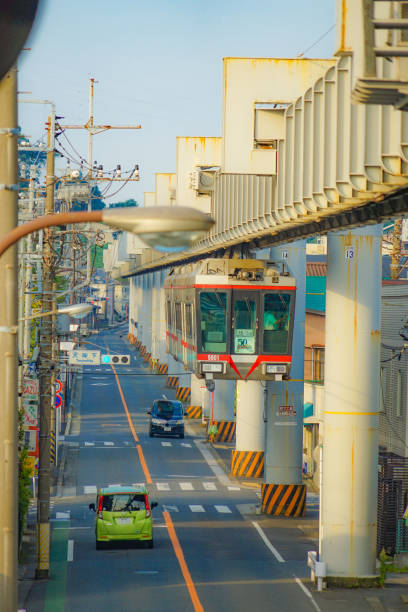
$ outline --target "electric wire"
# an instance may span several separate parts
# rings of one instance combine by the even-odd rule
[[[336,27],[336,24],[334,24],[324,33],[311,45],[303,52],[297,55],[296,57],[299,58],[303,57],[304,55],[316,45]]]

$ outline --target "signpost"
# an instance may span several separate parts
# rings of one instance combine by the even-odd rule
[[[69,352],[69,365],[100,365],[100,351],[96,350],[74,350]]]
[[[63,341],[61,342],[60,343],[60,351],[68,351],[68,352],[73,350],[75,346],[75,342],[69,341]]]

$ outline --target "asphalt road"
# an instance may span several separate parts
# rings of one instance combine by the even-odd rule
[[[50,581],[36,581],[31,589],[26,607],[28,612],[77,612],[190,611],[278,612],[374,609],[365,601],[358,607],[350,606],[344,598],[321,596],[312,591],[305,561],[307,551],[314,547],[295,521],[274,519],[255,514],[255,507],[259,501],[255,490],[231,479],[216,463],[200,428],[187,426],[185,439],[148,437],[146,412],[153,400],[164,395],[172,399],[175,392],[165,387],[166,377],[151,375],[145,363],[138,356],[119,335],[118,329],[91,338],[105,352],[132,353],[131,367],[85,367],[82,376],[82,399],[76,410],[70,433],[65,440],[68,450],[60,496],[52,498],[51,518],[52,532]],[[145,481],[150,491],[150,498],[160,504],[154,511],[154,548],[119,546],[105,550],[96,551],[93,527],[94,513],[88,510],[98,487],[113,484],[131,484]],[[316,512],[312,501],[308,506],[308,514]]]

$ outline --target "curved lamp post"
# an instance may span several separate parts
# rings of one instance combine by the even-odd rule
[[[15,612],[17,596],[17,558],[18,540],[17,519],[18,513],[17,434],[16,319],[17,307],[15,254],[6,255],[0,268],[6,279],[0,298],[0,378],[4,383],[1,401],[2,420],[0,430],[0,490],[3,496],[3,502],[0,514],[0,600],[2,604],[2,612]],[[209,231],[214,222],[209,215],[188,207],[164,207],[130,208],[48,214],[13,228],[15,213],[12,208],[13,202],[13,191],[6,191],[7,206],[3,212],[3,228],[10,231],[0,239],[0,257],[21,238],[33,232],[49,227],[94,222],[104,223],[117,229],[134,233],[150,246],[161,249],[188,248]],[[44,534],[40,531],[41,549],[38,554],[44,561],[45,568],[49,567],[49,513],[49,491],[41,503],[42,514],[47,515]],[[40,466],[40,477],[43,470],[45,481],[48,477],[49,468]],[[42,574],[37,571],[38,577],[48,577],[48,568]],[[46,316],[54,312],[45,312],[34,316]],[[0,175],[5,172],[0,159]]]
[[[207,233],[214,223],[213,219],[208,215],[193,208],[178,206],[174,207],[164,206],[141,208],[136,207],[60,213],[44,215],[15,228],[0,240],[0,256],[4,253],[9,247],[21,238],[36,231],[49,227],[94,222],[99,222],[120,230],[128,231],[140,237],[148,246],[162,250],[179,248],[183,249],[188,248]]]
[[[92,304],[86,303],[78,303],[80,304],[75,304],[63,306],[62,307],[45,312],[35,313],[31,315],[17,320],[20,321],[25,321],[43,317],[52,315],[65,314],[75,317],[88,314],[93,308]]]

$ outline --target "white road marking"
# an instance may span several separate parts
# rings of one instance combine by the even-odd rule
[[[227,487],[229,491],[240,491],[240,487],[238,486],[229,486]]]
[[[189,505],[190,510],[193,512],[205,512],[204,507],[201,505]]]
[[[306,595],[311,601],[311,602],[317,611],[318,612],[322,612],[320,608],[310,592],[303,584],[300,579],[295,576],[295,581],[300,587]]]
[[[231,509],[227,506],[223,505],[216,505],[214,506],[217,511],[217,512],[222,513],[232,513]]]
[[[157,482],[156,484],[157,490],[168,491],[170,490],[169,483],[161,483]]]
[[[119,483],[112,483],[114,484],[110,484],[107,486],[112,487],[120,487],[123,485]]]
[[[105,446],[114,446],[114,443],[112,442],[106,442],[105,440],[104,445]]]
[[[212,482],[203,482],[203,486],[205,490],[217,490],[216,484]]]
[[[95,442],[85,442],[84,445],[87,446],[95,446]]]
[[[84,493],[85,495],[92,494],[96,494],[97,490],[97,487],[94,485],[87,485],[85,486],[84,487]]]
[[[70,519],[70,511],[66,511],[68,512],[56,512],[56,519],[61,520],[66,519]]]
[[[190,448],[193,446],[189,443],[181,443],[181,446]]]
[[[202,446],[201,441],[194,440],[194,443],[203,456],[208,465],[219,481],[219,482],[225,486],[228,486],[232,484],[230,480],[224,471],[219,465],[217,461],[210,451]],[[187,429],[188,433],[194,434],[193,430],[189,430],[187,424]]]
[[[162,508],[164,509],[162,510],[167,510],[169,512],[179,512],[179,510],[177,506],[169,505],[165,505],[163,504]]]
[[[68,540],[67,555],[67,560],[68,562],[72,562],[73,560],[74,544],[74,540]]]
[[[171,447],[172,445],[172,443],[170,442],[163,442],[162,440],[161,445],[164,447]]]
[[[271,543],[262,529],[258,524],[256,521],[252,521],[252,523],[255,528],[258,532],[265,544],[273,554],[277,560],[281,563],[282,563],[286,562],[277,550]]]
[[[192,483],[188,482],[182,482],[178,484],[182,490],[194,490]]]

